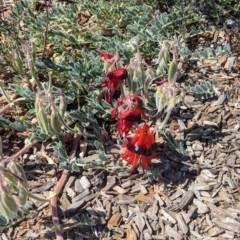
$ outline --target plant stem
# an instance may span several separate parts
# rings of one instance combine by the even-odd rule
[[[49,3],[45,0],[44,2],[46,6],[46,14],[45,18],[46,22],[44,34],[44,43],[42,53],[41,59],[44,59],[45,55],[45,52],[47,44],[48,31],[49,25],[49,5],[51,2]]]
[[[161,124],[158,129],[161,130],[164,128],[167,122],[170,117],[171,113],[171,111],[168,111],[166,116],[164,120]]]
[[[8,104],[6,105],[0,109],[0,115],[4,114],[11,106],[11,104]]]
[[[69,170],[64,170],[62,173],[61,177],[56,186],[54,191],[55,195],[55,196],[51,198],[50,202],[50,206],[52,213],[52,221],[54,226],[57,227],[55,232],[56,238],[56,240],[64,240],[62,234],[61,229],[58,227],[60,226],[58,214],[57,205],[58,196],[64,185],[69,175]],[[74,139],[73,144],[73,148],[70,155],[70,159],[74,158],[76,154],[76,151],[79,145],[80,139],[81,134],[79,132]]]
[[[7,95],[1,82],[0,83],[0,87],[2,94],[8,103],[11,104],[11,101]]]
[[[37,143],[38,143],[38,140],[34,140],[34,141],[25,146],[19,151],[15,154],[11,156],[6,158],[7,159],[2,160],[1,163],[2,165],[4,162],[8,162],[18,158],[19,157],[29,150],[29,149]]]
[[[4,114],[8,109],[14,105],[14,103],[24,101],[28,100],[27,99],[23,97],[13,100],[11,103],[9,103],[0,109],[0,115]]]
[[[123,98],[125,98],[124,85],[121,79],[120,84],[120,90]]]

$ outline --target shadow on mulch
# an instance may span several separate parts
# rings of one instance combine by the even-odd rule
[[[152,165],[146,173],[138,172],[137,168],[133,174],[139,175],[139,178],[149,179],[151,185],[160,183],[162,184],[171,191],[171,189],[176,189],[177,186],[181,186],[181,188],[185,188],[192,181],[201,173],[201,165],[198,160],[199,156],[194,155],[190,157],[181,154],[168,147],[166,143],[158,146],[157,152],[158,156],[158,162],[153,161]],[[107,220],[103,220],[106,222],[102,222],[90,215],[86,210],[87,204],[85,206],[68,216],[64,214],[59,207],[59,219],[63,220],[64,229],[68,229],[64,233],[64,239],[72,240],[81,239],[102,239],[103,236],[112,236],[114,233],[114,229],[107,227]],[[207,147],[214,148],[217,143],[219,143],[222,138],[228,135],[228,133],[222,133],[221,130],[222,126],[217,127],[209,126],[203,126],[195,124],[192,128],[184,132],[184,140],[175,140],[184,144],[184,148],[186,149],[188,145],[192,145],[196,140],[200,141],[204,148]],[[92,171],[90,179],[96,178],[96,186],[100,179],[102,179],[101,184],[93,192],[98,192],[107,185],[107,176],[112,174],[104,170],[97,169]],[[55,239],[55,233],[49,232],[45,235],[47,239]],[[49,219],[46,219],[46,223],[49,223]],[[104,175],[101,171],[105,171]],[[117,175],[117,172],[113,173]]]

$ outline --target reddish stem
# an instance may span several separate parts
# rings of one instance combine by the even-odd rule
[[[55,192],[55,197],[52,197],[50,201],[50,205],[52,213],[52,219],[53,225],[57,227],[57,228],[55,232],[56,238],[56,240],[64,240],[62,234],[61,230],[58,227],[59,225],[60,226],[58,215],[57,204],[58,196],[64,185],[67,179],[69,174],[69,170],[64,170],[59,181],[58,182],[55,188],[54,194]],[[80,132],[74,139],[72,153],[71,151],[70,158],[70,159],[74,158],[76,153],[76,151],[80,141]]]
[[[57,196],[61,190],[65,183],[67,179],[69,172],[69,170],[64,170],[62,174],[60,179],[57,184],[55,190],[56,197],[52,197],[50,201],[50,205],[52,213],[52,221],[54,226],[56,226],[57,228],[55,232],[56,238],[56,240],[64,240],[62,234],[61,230],[58,227],[58,226],[60,226],[59,222],[57,206],[57,202],[58,198]]]
[[[10,107],[10,104],[8,104],[6,105],[0,109],[0,115],[4,114]]]
[[[38,144],[38,140],[34,140],[34,141],[24,147],[19,151],[15,154],[9,157],[7,157],[1,161],[1,158],[0,161],[1,163],[6,162],[12,161],[12,160],[16,159],[22,155],[35,145],[37,142]]]

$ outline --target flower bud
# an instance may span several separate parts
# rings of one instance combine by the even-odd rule
[[[166,110],[166,112],[171,111],[173,111],[171,110],[175,107],[176,103],[176,97],[172,97],[169,102],[169,104]]]
[[[36,50],[35,43],[32,42],[32,59],[34,63],[36,59]]]
[[[24,187],[28,189],[29,186],[28,185],[27,179],[24,171],[21,165],[19,165],[21,164],[15,161],[11,161],[11,166],[10,164],[12,172],[17,176],[21,178],[21,181],[18,182]]]
[[[152,80],[152,79],[147,77],[145,80],[143,88],[144,88],[144,92],[147,93],[148,93],[149,85],[151,84]]]
[[[168,75],[168,80],[171,84],[174,80],[175,76],[177,72],[177,64],[175,59],[173,59],[170,65]]]
[[[15,53],[15,65],[19,73],[23,73],[23,71],[22,62],[17,53]]]
[[[1,195],[1,199],[3,204],[6,208],[7,209],[12,212],[17,212],[18,208],[18,206],[12,196],[9,196],[7,192],[6,191],[2,191]]]
[[[156,104],[158,111],[158,113],[162,111],[164,108],[166,104],[166,97],[161,91],[161,94],[156,95],[155,100],[156,100]],[[163,89],[161,88],[158,90],[160,91]]]
[[[38,122],[41,128],[43,128],[43,129],[47,134],[49,131],[49,125],[47,116],[44,109],[41,105],[41,103],[39,106],[38,113],[37,115],[39,119],[38,118]]]
[[[163,91],[162,87],[158,87],[156,92],[157,93],[155,94],[160,96],[163,92]]]
[[[153,68],[148,67],[146,71],[146,76],[150,78],[152,77],[153,70],[151,69]]]
[[[185,96],[185,93],[182,91],[177,98],[177,103],[179,103],[184,100]]]
[[[2,175],[3,176],[5,181],[11,185],[15,186],[16,188],[18,185],[18,179],[12,174],[5,169],[4,168],[0,170]],[[15,187],[14,191],[16,189]]]
[[[138,83],[139,73],[136,69],[133,74],[133,76],[131,84],[131,91],[132,93],[136,93],[137,91]]]
[[[183,90],[180,94],[180,97],[182,101],[184,100],[185,96],[186,95],[184,91]]]
[[[164,41],[161,49],[158,56],[157,63],[160,63],[162,59],[163,58],[166,51],[168,51],[168,45],[167,41]]]
[[[162,102],[159,97],[158,100],[156,97],[156,101],[157,113],[161,112],[163,110],[164,106],[163,102]]]
[[[2,198],[2,193],[0,193],[1,197],[0,195],[0,213],[3,215],[7,222],[8,223],[10,218],[11,212],[3,203]]]
[[[26,204],[28,196],[28,192],[23,186],[19,186],[19,193],[18,195],[20,204],[22,205],[20,206],[24,206]]]
[[[54,107],[52,107],[51,110],[52,111],[51,114],[50,123],[53,135],[54,134],[55,134],[59,135],[61,132],[61,125],[60,120],[58,116],[58,113]]]
[[[64,115],[66,111],[67,107],[67,103],[66,98],[62,95],[60,95],[60,99],[59,110],[59,114],[63,119],[64,117]]]
[[[27,61],[28,67],[30,71],[30,72],[32,76],[35,72],[34,64],[32,59],[31,59],[29,54],[27,54]]]
[[[39,102],[40,100],[38,94],[36,94],[35,101],[35,105],[34,103],[35,108],[35,112],[37,120],[38,120],[38,124],[39,122],[39,114],[38,116],[39,108]]]
[[[105,61],[104,64],[104,72],[108,72],[111,65],[109,63]]]

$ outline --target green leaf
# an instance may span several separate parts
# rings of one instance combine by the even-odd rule
[[[94,143],[94,145],[97,150],[104,151],[104,148],[101,142],[95,140]]]
[[[0,226],[5,226],[7,223],[7,221],[4,217],[4,215],[3,217],[0,213]]]
[[[166,143],[172,150],[176,151],[181,154],[186,156],[188,155],[182,143],[175,140],[172,136],[170,132],[163,130],[160,133],[160,134],[164,139]]]
[[[48,59],[44,59],[43,62],[46,67],[52,69],[57,69],[57,66],[52,60]]]
[[[22,122],[14,122],[16,123],[11,123],[10,122],[9,127],[18,131],[25,131],[26,129],[26,128]]]
[[[60,162],[64,164],[69,163],[69,158],[66,152],[65,148],[61,142],[56,142],[51,145],[56,153],[60,161]]]
[[[80,172],[80,170],[77,164],[75,163],[73,163],[72,165],[71,163],[72,171],[79,172]]]
[[[102,153],[98,153],[100,154],[98,156],[101,161],[107,161],[108,160],[106,156]]]
[[[42,69],[46,69],[47,68],[45,64],[40,60],[35,60],[35,64],[34,62],[35,67]]]
[[[21,87],[20,85],[14,84],[10,84],[10,87],[19,95],[28,99],[32,101],[35,101],[36,94],[27,87]]]
[[[71,163],[65,162],[60,162],[60,167],[63,169],[70,170],[71,172],[72,168],[70,164]]]
[[[26,112],[25,116],[29,119],[33,117],[34,116],[36,112],[35,109],[31,109],[27,112]]]
[[[12,122],[7,119],[0,117],[0,125],[7,127],[9,127],[9,126],[11,123]]]
[[[31,130],[34,130],[35,128],[30,122],[25,120],[24,122],[23,120],[23,124],[27,129]]]
[[[126,29],[127,29],[132,32],[135,33],[139,32],[138,31],[136,26],[132,25],[127,25]]]
[[[112,105],[111,105],[103,99],[101,101],[102,106],[107,109],[112,109],[113,108]]]

